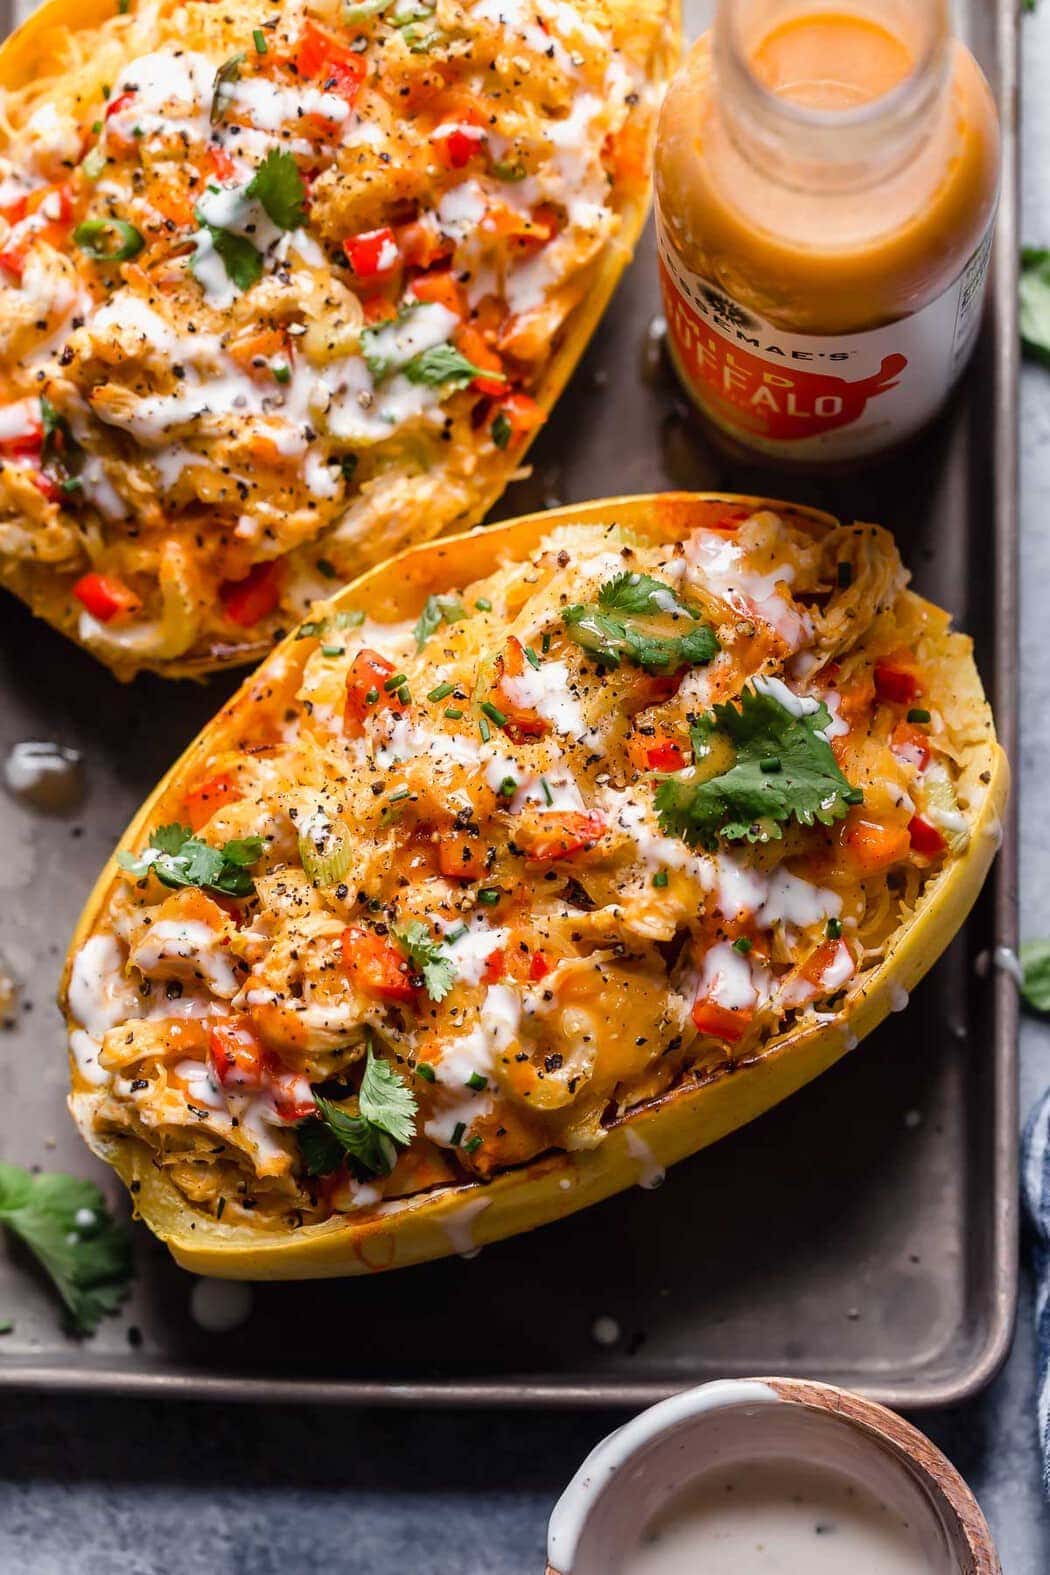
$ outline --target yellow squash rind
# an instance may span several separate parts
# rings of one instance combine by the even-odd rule
[[[974,719],[970,750],[960,772],[960,798],[971,803],[969,846],[928,881],[911,920],[897,932],[882,962],[828,1022],[791,1031],[762,1053],[703,1084],[674,1089],[619,1121],[594,1151],[553,1153],[484,1184],[468,1184],[382,1203],[359,1218],[340,1217],[292,1232],[260,1232],[195,1213],[138,1139],[102,1137],[91,1129],[86,1108],[78,1124],[91,1148],[114,1167],[135,1194],[136,1209],[184,1268],[206,1275],[238,1279],[299,1279],[341,1276],[406,1266],[493,1242],[556,1220],[640,1182],[654,1166],[667,1167],[744,1125],[826,1070],[892,1012],[903,1008],[911,991],[945,949],[968,915],[998,848],[1009,787],[1009,763],[997,741],[966,636],[948,632],[946,616],[925,604],[939,629],[938,660],[949,674],[959,715]],[[324,605],[332,610],[366,604],[374,617],[414,616],[426,594],[452,588],[492,572],[499,560],[524,555],[559,524],[609,522],[662,541],[688,530],[691,507],[712,500],[774,508],[819,531],[837,523],[821,511],[760,498],[708,493],[627,497],[571,506],[413,548],[362,576]],[[137,849],[153,826],[170,818],[200,763],[216,752],[217,739],[253,706],[253,695],[286,665],[305,659],[292,638],[279,646],[182,756],[133,819],[120,845]],[[119,874],[112,860],[99,878],[73,937],[59,999],[69,1018],[67,990],[72,959],[100,922]],[[73,1114],[90,1095],[73,1092]]]

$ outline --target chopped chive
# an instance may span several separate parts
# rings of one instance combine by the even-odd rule
[[[388,802],[392,804],[404,801],[410,796],[410,790],[407,786],[403,785],[388,795]]]
[[[492,609],[492,602],[486,598],[478,598],[475,603],[475,607],[479,610],[485,612],[490,612]]]
[[[500,783],[497,791],[500,796],[504,796],[511,797],[517,790],[518,784],[514,778],[507,776]]]
[[[326,657],[332,658],[341,656],[345,653],[345,648],[341,646],[326,645],[321,647],[321,654]]]
[[[485,717],[481,717],[478,721],[479,732],[483,742],[488,743],[491,736],[491,732],[488,722]]]
[[[481,1091],[487,1088],[487,1077],[474,1071],[466,1081],[466,1086],[475,1091]]]
[[[852,583],[853,575],[852,565],[847,561],[840,561],[837,565],[837,582],[840,588],[848,588]]]
[[[482,1138],[480,1135],[474,1135],[462,1145],[464,1152],[472,1154],[481,1146]]]
[[[130,0],[117,0],[117,8],[118,14],[124,15],[127,14],[130,8]]]
[[[778,756],[768,756],[760,759],[759,764],[761,771],[766,774],[774,774],[779,773],[782,769],[782,763]]]
[[[495,704],[490,701],[486,701],[481,703],[480,709],[487,715],[496,726],[503,727],[507,720],[506,716]]]
[[[445,939],[447,943],[453,944],[468,933],[468,925],[461,923],[445,933]]]
[[[463,716],[463,710],[457,707],[449,707],[444,710],[444,716],[449,719],[454,720],[460,720]]]
[[[451,1139],[451,1146],[458,1147],[462,1139],[467,1125],[461,1121],[456,1123],[452,1130]]]
[[[384,681],[383,688],[389,693],[396,691],[407,682],[407,674],[400,672],[392,675]]]
[[[296,634],[296,639],[304,639],[319,636],[325,632],[327,620],[322,619],[304,622],[299,628]]]
[[[922,708],[911,708],[907,713],[906,719],[909,723],[920,724],[929,724],[931,720],[931,714],[929,710]]]
[[[292,375],[290,367],[285,363],[272,363],[271,366],[272,373],[276,381],[280,384],[285,385],[289,383]]]
[[[431,702],[438,702],[454,692],[455,684],[448,682],[443,682],[431,690],[427,695],[427,700]]]
[[[255,29],[253,32],[253,40],[256,51],[259,55],[264,55],[268,53],[268,45],[265,35],[261,29]]]
[[[753,948],[753,943],[749,938],[742,936],[733,941],[733,950],[742,955],[747,955]]]
[[[543,654],[547,654],[549,651],[551,643],[551,636],[550,632],[545,632],[541,638],[541,649]]]
[[[664,888],[668,886],[669,876],[667,870],[660,870],[653,876],[652,885],[656,888]]]
[[[478,900],[482,905],[489,906],[493,906],[499,904],[501,894],[498,888],[483,888],[478,891]]]
[[[548,806],[552,806],[554,802],[554,797],[546,778],[541,776],[540,784],[544,797],[545,801]]]
[[[316,561],[316,566],[319,573],[324,577],[330,579],[338,578],[338,572],[336,568],[329,560],[319,557]]]
[[[365,693],[365,705],[374,705],[378,700],[379,696],[379,692],[376,687],[372,687]]]
[[[407,684],[403,684],[397,691],[398,698],[401,703],[406,706],[411,703],[411,694]]]
[[[418,1062],[415,1068],[416,1074],[428,1082],[432,1083],[436,1082],[436,1074],[432,1066],[426,1062]]]
[[[103,129],[103,121],[97,119],[92,125],[91,130],[94,135],[98,135]]]
[[[524,654],[526,659],[534,669],[539,670],[541,666],[540,658],[534,650],[530,647],[526,646],[524,649]]]
[[[828,919],[826,931],[827,937],[834,940],[841,938],[842,932],[842,922],[838,917]]]

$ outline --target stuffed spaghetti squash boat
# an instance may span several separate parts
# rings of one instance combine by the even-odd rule
[[[994,855],[1009,776],[966,640],[941,611],[913,594],[887,531],[757,499],[665,495],[588,504],[413,549],[318,606],[204,732],[137,817],[83,915],[64,980],[76,1119],[86,1140],[129,1184],[141,1214],[184,1265],[212,1275],[289,1278],[353,1273],[413,1263],[542,1224],[633,1183],[737,1127],[830,1065],[905,997],[961,924]]]
[[[406,545],[479,520],[503,488],[578,360],[645,221],[654,112],[676,46],[677,0],[311,0],[309,7],[191,0],[49,0],[0,51],[0,581],[125,678],[144,667],[175,677],[254,660],[320,596]]]

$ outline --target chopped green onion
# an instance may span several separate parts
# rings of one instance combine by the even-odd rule
[[[87,153],[80,166],[85,178],[92,181],[98,180],[105,170],[107,159],[101,145],[97,145]]]
[[[388,795],[388,802],[393,803],[402,802],[410,796],[410,790],[407,785],[403,785]]]
[[[482,1137],[479,1135],[474,1135],[462,1145],[464,1152],[472,1154],[482,1145]]]
[[[438,702],[454,692],[455,685],[450,682],[443,682],[431,690],[427,695],[427,700],[431,702]]]
[[[445,939],[448,944],[453,944],[468,933],[468,925],[461,923],[452,929],[448,930],[445,935]]]
[[[535,670],[539,670],[541,665],[540,659],[536,652],[530,647],[526,646],[524,649],[524,654],[526,659]]]
[[[907,713],[907,722],[917,724],[929,724],[931,720],[931,714],[929,710],[922,708],[912,708]]]
[[[490,600],[486,598],[478,598],[475,603],[476,609],[484,612],[488,612],[492,610],[492,604]]]
[[[407,684],[404,684],[397,690],[398,698],[402,704],[408,706],[411,702],[411,694]]]
[[[541,643],[541,649],[544,655],[549,652],[552,638],[550,632],[546,632],[542,634]]]
[[[145,243],[141,233],[132,225],[123,220],[109,219],[84,220],[74,228],[73,238],[78,247],[94,260],[112,262],[127,260],[137,255],[142,249]]]
[[[517,782],[513,777],[507,776],[499,784],[497,791],[500,796],[505,796],[510,797],[516,792],[518,786]]]
[[[285,363],[280,362],[276,363],[272,363],[271,368],[275,380],[280,384],[285,385],[289,383],[292,375],[291,368]]]
[[[426,1081],[432,1083],[436,1082],[436,1075],[434,1069],[429,1063],[423,1062],[418,1062],[415,1068],[417,1075]]]
[[[386,692],[391,693],[401,688],[407,682],[407,676],[404,672],[399,672],[386,679],[383,686]]]
[[[295,638],[300,639],[317,637],[323,634],[326,629],[327,620],[322,619],[304,622],[297,631]]]
[[[258,54],[263,55],[268,54],[268,44],[264,32],[260,29],[254,29],[252,34],[254,46]]]
[[[747,937],[742,936],[733,941],[733,950],[742,955],[746,955],[752,951],[753,947],[753,942]]]
[[[482,905],[489,906],[494,906],[499,903],[501,896],[499,889],[495,888],[483,888],[478,891],[478,900]]]
[[[492,734],[488,723],[485,717],[481,717],[478,722],[479,732],[483,742],[488,743]]]
[[[490,701],[483,701],[480,708],[485,713],[497,727],[503,727],[507,720],[506,716],[495,704]]]
[[[513,434],[513,428],[510,420],[504,411],[500,411],[491,423],[490,432],[494,445],[501,450],[506,449]]]
[[[835,940],[840,939],[842,934],[842,923],[840,919],[833,917],[828,920],[826,930],[827,938]]]
[[[545,801],[548,806],[552,806],[554,802],[553,794],[545,777],[541,777],[540,784],[544,797]]]
[[[351,861],[352,847],[350,838],[340,829],[332,828],[325,835],[323,850],[318,848],[318,838],[308,834],[298,836],[298,851],[303,870],[314,886],[325,887],[337,885],[346,874]]]
[[[652,884],[654,888],[663,888],[667,887],[669,879],[668,872],[662,869],[653,876]]]
[[[518,182],[525,179],[527,172],[525,167],[521,162],[515,161],[500,160],[492,163],[492,173],[499,180],[506,182]]]
[[[482,1091],[487,1087],[488,1081],[486,1077],[480,1073],[474,1072],[468,1078],[465,1085],[475,1091]]]
[[[452,1130],[451,1139],[451,1146],[458,1147],[463,1137],[467,1124],[461,1121],[456,1123]]]
[[[321,647],[321,654],[328,658],[336,658],[342,656],[345,652],[345,647],[328,645]]]
[[[379,691],[377,687],[372,687],[365,693],[365,705],[373,705],[378,701],[379,695]]]
[[[444,716],[449,719],[454,720],[460,720],[463,716],[463,710],[457,707],[449,707],[444,710]]]

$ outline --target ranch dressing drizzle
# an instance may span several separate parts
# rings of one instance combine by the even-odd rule
[[[727,1575],[860,1575],[948,1575],[947,1555],[931,1558],[928,1537],[899,1510],[859,1482],[801,1460],[786,1458],[764,1461],[747,1461],[714,1469],[687,1488],[648,1524],[620,1568],[620,1575],[695,1575],[702,1570]]]

